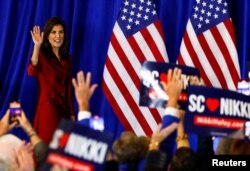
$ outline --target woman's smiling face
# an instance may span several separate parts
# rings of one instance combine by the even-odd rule
[[[55,25],[55,27],[54,25],[48,37],[48,39],[51,45],[52,49],[58,49],[62,46],[64,39],[64,33],[63,26],[59,25]]]

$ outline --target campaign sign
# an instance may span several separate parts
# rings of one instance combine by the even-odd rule
[[[217,88],[211,88],[200,86],[189,86],[187,89],[187,93],[188,97],[185,115],[184,119],[184,123],[185,131],[189,133],[195,133],[200,135],[209,136],[214,136],[227,137],[241,139],[245,138],[244,132],[244,128],[245,122],[250,121],[250,97],[243,94],[233,91],[225,90]]]
[[[56,165],[64,167],[68,170],[75,171],[100,171],[104,170],[104,166],[106,157],[108,150],[111,146],[112,140],[112,134],[105,132],[94,130],[83,125],[78,124],[67,120],[62,120],[59,125],[53,136],[53,138],[49,145],[49,152],[45,164],[42,168],[42,170],[49,170],[56,166]]]
[[[200,73],[198,69],[191,67],[169,63],[147,61],[145,62],[144,62],[142,66],[140,76],[141,74],[140,94],[139,105],[142,106],[147,106],[153,108],[165,108],[168,100],[168,97],[165,92],[160,82],[166,82],[167,84],[167,77],[168,77],[167,73],[169,69],[173,69],[176,67],[181,69],[182,71],[182,75],[184,82],[183,89],[181,94],[179,98],[179,102],[180,108],[184,108],[187,99],[186,94],[186,88],[189,84],[189,80],[191,75],[200,77]]]
[[[238,92],[246,95],[250,95],[250,81],[246,80],[241,80],[238,82],[237,89]]]

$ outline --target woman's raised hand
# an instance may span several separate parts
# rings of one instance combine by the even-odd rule
[[[35,45],[39,45],[40,46],[42,44],[43,40],[43,31],[41,34],[40,29],[40,27],[39,26],[35,26],[34,25],[33,30],[30,31],[31,33],[32,38]]]

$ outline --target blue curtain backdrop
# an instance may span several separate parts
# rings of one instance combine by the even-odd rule
[[[38,25],[43,28],[45,21],[52,16],[58,16],[65,20],[70,38],[70,51],[72,55],[73,67],[73,71],[74,77],[79,70],[92,72],[92,81],[99,84],[98,88],[91,99],[91,110],[93,114],[97,114],[103,116],[106,122],[105,125],[106,130],[113,132],[116,138],[123,129],[109,104],[107,102],[101,90],[101,82],[106,55],[113,26],[119,11],[121,0],[7,0],[0,0],[0,118],[4,114],[10,101],[14,99],[19,99],[28,117],[32,121],[34,117],[34,113],[37,94],[37,86],[34,78],[27,76],[27,65],[30,59],[33,43],[31,38],[30,31],[34,25]],[[191,12],[194,0],[155,0],[158,13],[163,25],[167,50],[171,62],[175,62],[179,52],[180,43],[184,32],[186,24]],[[250,37],[249,33],[250,27],[250,0],[230,0],[229,6],[236,32],[238,50],[242,76],[244,79],[246,76],[246,65],[250,60]],[[25,136],[20,130],[16,129],[14,133]]]

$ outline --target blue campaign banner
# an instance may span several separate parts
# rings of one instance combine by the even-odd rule
[[[189,79],[191,75],[200,77],[200,73],[198,69],[196,68],[186,66],[182,65],[179,65],[172,63],[159,62],[145,61],[142,66],[140,74],[141,78],[140,90],[140,94],[139,105],[142,106],[147,106],[151,108],[165,108],[168,100],[168,97],[164,91],[162,86],[160,82],[167,82],[167,73],[169,69],[173,69],[176,67],[181,69],[182,71],[182,76],[184,80],[184,83],[182,92],[179,98],[179,102],[180,108],[184,108],[186,103],[187,98],[186,95],[186,89],[189,84]]]
[[[76,123],[66,120],[62,120],[59,125],[53,136],[53,138],[49,146],[49,152],[45,163],[41,170],[49,170],[57,165],[66,168],[67,170],[88,171],[103,171],[105,163],[107,153],[111,146],[113,136],[111,133],[95,130],[80,124]]]
[[[239,93],[235,91],[223,90],[223,89],[199,86],[189,86],[187,89],[187,97],[188,95],[187,105],[185,111],[184,123],[185,131],[188,133],[194,133],[205,136],[214,136],[234,138],[238,139],[242,139],[246,138],[247,134],[245,136],[245,133],[249,133],[249,127],[245,126],[245,123],[249,123],[250,119],[250,100],[249,96]]]

